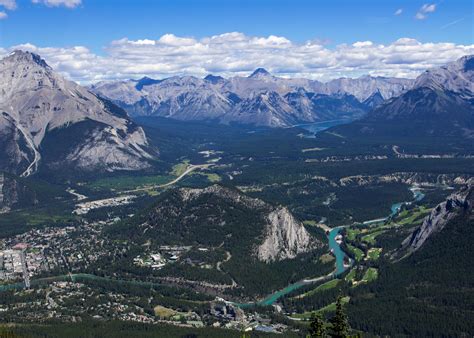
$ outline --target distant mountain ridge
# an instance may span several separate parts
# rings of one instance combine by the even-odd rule
[[[43,165],[50,169],[68,168],[85,171],[139,170],[148,167],[155,154],[149,147],[144,131],[130,120],[125,111],[73,82],[66,80],[54,72],[40,56],[29,52],[16,51],[0,61],[0,127],[0,140],[3,146],[0,152],[0,169],[19,175],[28,176],[36,172]]]
[[[250,124],[274,127],[282,127],[304,122],[314,122],[337,118],[360,118],[368,111],[383,101],[406,91],[413,85],[413,80],[406,79],[365,76],[357,79],[337,79],[324,83],[314,80],[300,78],[288,79],[274,76],[261,67],[247,77],[233,77],[226,79],[220,76],[209,75],[202,79],[192,76],[172,77],[161,80],[146,79],[109,82],[100,82],[90,87],[92,91],[111,100],[126,110],[133,116],[158,116],[184,120],[214,120],[225,123],[235,123]],[[370,99],[367,105],[363,102]]]
[[[381,135],[385,136],[389,135],[406,137],[410,136],[421,137],[446,136],[454,138],[474,139],[474,55],[469,55],[461,58],[444,66],[427,70],[416,79],[413,88],[380,104],[364,118],[347,126],[340,127],[339,131],[345,130],[350,133],[364,135],[365,137]]]

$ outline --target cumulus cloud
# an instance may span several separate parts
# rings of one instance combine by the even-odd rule
[[[1,6],[8,10],[12,10],[16,9],[17,5],[15,0],[0,0],[0,6]]]
[[[32,3],[39,4],[43,4],[49,7],[58,7],[63,6],[69,8],[75,8],[80,5],[81,5],[82,1],[83,0],[32,0]]]
[[[8,17],[7,13],[3,12],[5,11],[0,11],[0,20],[6,19]]]
[[[402,14],[403,12],[403,10],[404,9],[400,8],[398,9],[394,12],[394,16],[395,14],[397,16]]]
[[[431,13],[435,12],[436,8],[436,4],[424,4],[418,11],[415,16],[415,18],[419,20],[423,20],[426,19],[428,14]]]
[[[342,76],[353,77],[364,75],[406,77],[413,78],[426,69],[444,64],[467,54],[474,54],[474,44],[464,45],[449,43],[423,43],[411,38],[401,38],[389,44],[380,44],[370,41],[357,41],[350,44],[342,44],[331,48],[316,40],[298,43],[281,36],[270,36],[264,37],[250,36],[237,32],[233,32],[198,39],[167,34],[155,40],[151,39],[132,40],[125,38],[111,42],[105,49],[104,55],[97,55],[87,48],[82,46],[66,48],[48,47],[38,47],[31,44],[18,45],[4,50],[3,55],[15,49],[29,50],[40,54],[54,68],[69,78],[84,84],[105,80],[137,78],[144,76],[162,78],[177,75],[204,76],[211,73],[228,77],[236,75],[246,76],[256,68],[263,67],[276,75],[286,77],[305,77],[324,81]]]

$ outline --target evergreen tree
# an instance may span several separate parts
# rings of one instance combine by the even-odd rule
[[[324,323],[322,316],[318,313],[313,313],[312,316],[309,331],[309,337],[313,338],[316,337],[325,337],[326,335]]]
[[[330,335],[335,338],[346,338],[348,335],[349,328],[347,316],[344,310],[342,302],[342,296],[338,296],[336,303],[336,312],[334,316],[331,321],[332,325],[332,329]]]

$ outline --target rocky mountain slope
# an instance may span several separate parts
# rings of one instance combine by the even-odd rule
[[[410,253],[419,250],[430,237],[434,234],[442,231],[449,223],[453,219],[462,215],[470,214],[470,217],[474,217],[474,179],[471,179],[468,185],[459,191],[449,196],[446,200],[435,207],[431,212],[423,221],[422,225],[411,234],[403,243],[404,248]]]
[[[327,83],[306,79],[287,79],[274,76],[261,67],[247,77],[232,77],[228,79],[218,76],[209,75],[202,79],[190,76],[168,78],[163,80],[147,79],[98,83],[91,87],[92,91],[111,100],[125,109],[132,115],[140,116],[147,115],[167,117],[183,120],[214,120],[226,123],[238,123],[277,127],[287,126],[298,123],[320,121],[337,118],[358,118],[375,106],[372,101],[376,100],[378,105],[382,101],[404,92],[412,86],[413,81],[405,79],[374,77],[367,76],[356,79],[337,79]],[[372,100],[367,104],[361,103],[377,94],[377,98]]]
[[[392,99],[371,114],[371,117],[390,120],[397,119],[443,119],[449,123],[458,125],[462,129],[464,124],[466,128],[474,127],[471,123],[474,118],[473,100],[474,94],[474,56],[465,56],[454,62],[448,64],[442,67],[429,70],[419,76],[416,80],[413,88],[400,96]]]
[[[109,229],[108,234],[114,239],[125,240],[142,252],[159,252],[170,250],[185,252],[171,264],[156,272],[161,281],[179,283],[184,286],[194,288],[198,285],[221,295],[230,292],[235,297],[262,296],[284,287],[290,283],[307,277],[326,274],[334,269],[333,262],[324,262],[319,259],[328,250],[323,234],[309,230],[284,207],[271,205],[259,199],[250,197],[238,190],[218,185],[214,185],[204,188],[183,188],[170,190],[161,194],[150,207],[139,212],[133,217],[115,225]]]
[[[8,212],[12,210],[21,209],[32,210],[29,208],[44,205],[51,205],[61,200],[66,200],[71,197],[68,192],[66,192],[60,187],[41,181],[37,181],[18,177],[4,172],[0,172],[0,214]]]
[[[153,207],[144,214],[135,217],[134,223],[138,225],[139,230],[131,230],[132,236],[139,240],[142,234],[146,232],[146,239],[161,245],[200,245],[208,247],[222,247],[227,249],[232,255],[237,254],[247,255],[263,262],[269,262],[295,258],[299,254],[308,252],[322,246],[321,242],[311,236],[300,222],[285,208],[275,208],[260,200],[249,197],[236,190],[216,185],[201,189],[194,189],[184,188],[173,191],[160,197]]]
[[[474,139],[474,93],[473,89],[474,83],[474,56],[470,55],[462,58],[445,66],[429,70],[420,75],[416,80],[413,88],[381,104],[365,118],[350,125],[342,127],[338,130],[343,133],[353,133],[367,137],[373,136],[422,137],[442,137]]]
[[[0,62],[0,140],[4,146],[0,151],[0,169],[24,176],[28,176],[36,172],[43,165],[48,168],[60,168],[65,166],[81,170],[137,170],[146,168],[153,157],[143,130],[132,122],[123,110],[91,93],[86,89],[56,74],[39,55],[16,50]]]

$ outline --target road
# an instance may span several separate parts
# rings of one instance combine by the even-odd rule
[[[226,251],[226,258],[222,261],[217,262],[217,263],[216,267],[218,271],[225,273],[222,269],[221,267],[223,263],[228,262],[232,257],[231,253],[228,251]],[[231,278],[232,284],[233,287],[237,287],[237,284],[230,274],[229,277]]]
[[[165,184],[159,185],[155,187],[160,188],[162,188],[173,185],[179,181],[187,175],[193,171],[194,171],[197,169],[205,169],[209,168],[212,164],[203,164],[201,165],[189,165],[189,166],[182,174],[172,181]]]
[[[22,267],[22,271],[23,275],[25,288],[28,289],[30,288],[30,280],[29,275],[26,264],[25,251],[26,250],[22,250],[20,254],[21,263]]]
[[[188,167],[182,174],[173,180],[167,183],[159,185],[144,187],[126,191],[122,191],[121,194],[127,193],[131,193],[153,189],[160,188],[164,188],[175,184],[185,177],[185,176],[198,169],[206,169],[213,165],[209,164],[193,165],[192,164],[188,166]]]

